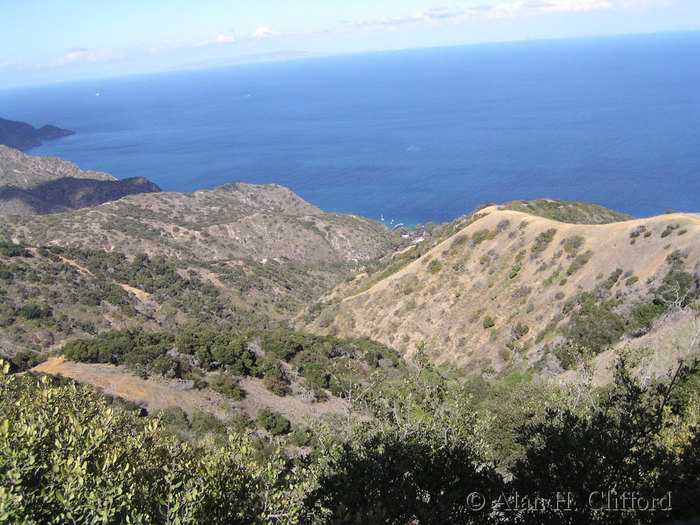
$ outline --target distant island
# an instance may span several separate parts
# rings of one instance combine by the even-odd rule
[[[38,129],[26,123],[18,121],[14,121],[0,118],[0,144],[20,150],[24,150],[38,146],[42,144],[42,140],[47,140],[66,136],[75,135],[74,131],[62,129],[51,125],[45,125]]]

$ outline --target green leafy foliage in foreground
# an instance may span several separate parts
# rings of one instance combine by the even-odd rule
[[[232,435],[224,448],[213,450],[201,445],[183,444],[159,431],[157,421],[139,419],[111,408],[102,397],[85,388],[74,385],[52,385],[48,378],[40,378],[2,375],[0,381],[0,523],[222,523],[305,523],[307,514],[302,504],[309,472],[301,468],[290,469],[289,461],[278,451],[263,460],[255,459],[256,450],[246,436]]]
[[[379,372],[371,385],[355,394],[357,416],[348,435],[317,427],[314,450],[306,459],[292,461],[277,449],[263,455],[247,435],[232,430],[226,445],[182,443],[159,429],[158,422],[119,411],[88,388],[25,375],[0,374],[0,521],[40,523],[249,523],[525,524],[654,523],[700,516],[700,367],[697,362],[681,363],[669,379],[651,384],[634,377],[629,357],[622,355],[616,367],[614,384],[603,390],[556,391],[525,407],[503,398],[499,414],[473,396],[490,385],[465,384],[463,389],[419,355],[415,366],[401,382],[384,383]],[[608,494],[614,499],[633,493],[647,502],[657,501],[654,512],[628,504],[625,511],[606,509]],[[500,449],[507,447],[510,434],[517,443],[504,463]],[[510,419],[516,422],[499,435],[498,427]],[[515,386],[528,380],[521,377],[503,380]],[[571,504],[556,505],[562,493]],[[493,392],[505,392],[506,382]]]

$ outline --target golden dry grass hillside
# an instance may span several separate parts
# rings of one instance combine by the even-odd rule
[[[660,317],[638,329],[640,313],[652,309],[671,270],[697,278],[700,259],[700,219],[694,214],[675,214],[603,224],[570,224],[500,206],[490,206],[463,220],[458,230],[410,263],[379,275],[366,273],[343,285],[308,312],[299,325],[310,331],[341,336],[371,337],[409,356],[421,343],[437,362],[452,363],[472,369],[497,371],[511,364],[522,367],[545,366],[553,371],[561,371],[560,363],[551,360],[553,350],[576,343],[576,334],[602,322],[601,335],[609,328],[616,336],[609,341],[602,339],[593,353],[600,354],[612,346],[635,345],[648,341],[656,345],[672,344],[653,335],[663,328],[672,306]],[[393,257],[409,258],[411,251],[422,249],[418,243]]]

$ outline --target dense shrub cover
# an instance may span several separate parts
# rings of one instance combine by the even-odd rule
[[[250,436],[231,429],[226,445],[216,446],[213,442],[185,443],[160,430],[161,421],[140,417],[116,408],[89,388],[29,375],[9,375],[6,363],[0,375],[0,521],[11,523],[209,523],[343,524],[347,523],[432,524],[654,523],[700,516],[697,494],[700,487],[700,367],[697,361],[682,362],[667,381],[651,383],[635,378],[629,356],[622,355],[617,364],[614,384],[598,392],[579,393],[528,388],[519,399],[511,395],[528,378],[512,376],[497,388],[484,381],[457,385],[418,354],[417,364],[400,383],[379,383],[357,407],[360,414],[346,437],[330,427],[313,431],[314,451],[307,459],[291,461],[276,447],[261,449]],[[605,508],[598,497],[592,505],[590,496],[601,492],[659,500],[654,512]],[[208,432],[217,420],[208,414],[193,415],[189,424]],[[172,410],[162,413],[162,424],[181,424],[188,420],[182,412]],[[552,504],[562,492],[574,503],[564,506]],[[280,422],[270,413],[271,430]],[[516,498],[533,506],[519,507]]]
[[[207,372],[219,370],[225,373],[214,376],[209,382],[212,388],[226,397],[240,399],[243,395],[233,376],[261,377],[266,387],[280,397],[289,393],[290,379],[280,363],[286,361],[316,392],[316,398],[323,398],[325,388],[341,398],[351,383],[364,379],[381,364],[396,368],[403,366],[403,362],[394,351],[383,345],[367,339],[341,339],[286,330],[267,331],[259,330],[235,331],[219,331],[207,329],[194,329],[184,330],[175,335],[163,332],[151,333],[138,329],[105,332],[91,339],[79,339],[64,345],[62,352],[68,359],[82,362],[126,365],[144,377],[159,376],[192,379],[198,384],[203,384]],[[266,358],[260,358],[252,350],[253,346],[259,348],[259,353]]]
[[[159,431],[158,421],[136,419],[132,415],[114,410],[98,395],[84,387],[72,385],[55,386],[46,378],[1,375],[0,385],[0,523],[114,523],[221,523],[309,523],[301,500],[306,492],[308,472],[302,468],[293,468],[279,450],[264,460],[256,459],[256,450],[247,436],[232,434],[227,444],[219,449],[181,443]]]

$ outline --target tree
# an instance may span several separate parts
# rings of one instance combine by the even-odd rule
[[[258,413],[258,421],[261,427],[274,435],[279,435],[288,433],[291,429],[291,425],[289,421],[279,413],[268,409],[261,409]]]
[[[468,409],[468,398],[454,393],[448,393],[446,380],[429,362],[420,346],[415,358],[416,366],[401,386],[382,390],[383,381],[376,382],[378,390],[362,398],[363,406],[371,412],[374,419],[356,426],[350,440],[335,449],[317,490],[309,497],[310,503],[321,506],[331,512],[331,523],[385,523],[394,524],[417,523],[487,523],[491,508],[487,501],[478,509],[469,506],[471,493],[497,492],[503,481],[485,458],[476,415]]]
[[[628,503],[625,513],[605,508],[608,496],[621,497],[625,494],[636,494],[649,500],[653,498],[661,499],[675,486],[674,498],[691,500],[693,491],[697,489],[697,461],[692,459],[692,450],[700,435],[688,418],[693,411],[697,412],[697,403],[672,406],[673,394],[699,373],[698,361],[682,361],[667,380],[649,385],[632,373],[633,363],[628,355],[623,353],[616,364],[614,384],[596,402],[581,410],[569,407],[549,408],[544,419],[528,424],[521,429],[519,440],[525,447],[525,457],[514,466],[511,490],[533,501],[539,497],[552,502],[558,493],[572,498],[573,506],[549,506],[537,512],[521,515],[519,523],[549,523],[654,523],[683,516],[693,507],[681,509],[661,500],[656,512],[644,512]],[[688,468],[684,481],[678,480],[677,472]]]

